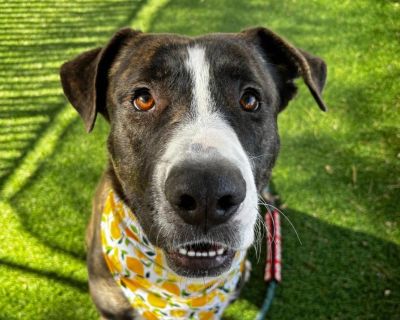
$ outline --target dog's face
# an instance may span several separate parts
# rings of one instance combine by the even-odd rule
[[[136,215],[149,240],[164,251],[169,266],[179,274],[190,277],[216,276],[228,270],[237,251],[245,250],[254,242],[254,230],[258,214],[258,192],[267,182],[279,149],[279,139],[277,129],[277,116],[297,91],[292,79],[302,75],[321,108],[325,107],[319,95],[324,84],[326,73],[323,61],[294,48],[266,29],[253,29],[237,34],[217,34],[194,38],[171,35],[146,34],[125,29],[115,36],[105,48],[88,52],[63,66],[61,74],[65,93],[84,119],[89,131],[92,127],[97,113],[101,112],[110,122],[108,145],[111,172],[117,188]]]

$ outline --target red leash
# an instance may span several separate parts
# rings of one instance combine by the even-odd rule
[[[267,282],[273,280],[279,283],[281,280],[281,237],[280,218],[278,210],[271,211],[273,212],[267,211],[265,217],[265,221],[267,232],[266,240],[267,244],[267,257],[265,271],[264,280]]]
[[[282,247],[282,243],[280,223],[280,217],[278,209],[274,208],[271,212],[267,204],[265,216],[265,224],[267,236],[266,237],[267,253],[264,279],[267,284],[267,289],[263,304],[255,320],[264,320],[272,303],[274,297],[277,284],[281,282]],[[263,197],[267,203],[272,203],[275,207],[277,205],[267,186],[263,193]]]

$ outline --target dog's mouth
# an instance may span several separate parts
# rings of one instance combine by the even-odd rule
[[[173,269],[179,274],[189,277],[194,277],[217,276],[226,270],[230,266],[235,255],[236,251],[222,244],[201,242],[182,245],[175,249],[166,252],[168,263],[172,269]]]

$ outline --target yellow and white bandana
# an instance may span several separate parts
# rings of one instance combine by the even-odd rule
[[[102,248],[107,265],[115,280],[134,309],[145,319],[152,320],[161,319],[165,320],[174,319],[219,319],[230,301],[240,279],[244,266],[245,252],[240,251],[236,254],[230,270],[226,276],[217,278],[207,282],[200,278],[185,278],[178,275],[167,266],[162,250],[152,245],[147,238],[134,214],[112,190],[110,190],[105,205],[101,220],[101,228]]]

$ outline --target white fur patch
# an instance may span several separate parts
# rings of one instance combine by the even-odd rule
[[[205,53],[205,49],[197,46],[188,49],[188,58],[186,62],[186,66],[190,73],[192,78],[193,84],[193,88],[192,92],[194,97],[193,105],[196,106],[194,109],[197,113],[198,116],[203,116],[210,113],[213,109],[212,102],[210,98],[209,85],[209,65],[206,60]]]
[[[191,76],[193,85],[192,90],[191,114],[181,124],[175,131],[172,137],[166,146],[165,153],[156,169],[155,184],[160,197],[161,203],[168,203],[162,191],[171,168],[182,161],[194,159],[198,161],[216,161],[227,160],[236,166],[241,172],[246,184],[246,196],[234,218],[241,225],[240,246],[243,250],[251,245],[254,239],[254,227],[258,213],[258,200],[254,177],[250,160],[242,146],[235,131],[224,118],[222,113],[218,112],[215,103],[212,99],[210,88],[212,81],[210,77],[210,66],[206,58],[206,53],[204,48],[198,46],[188,47],[188,57],[185,64]],[[169,225],[166,217],[159,216],[159,225],[164,229],[169,229],[174,226]],[[195,151],[190,147],[198,143],[202,146],[201,151]],[[208,146],[219,152],[209,152]]]

